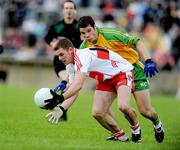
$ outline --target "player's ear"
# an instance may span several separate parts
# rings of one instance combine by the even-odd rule
[[[95,25],[93,26],[92,26],[95,31],[96,29],[96,25]]]
[[[71,48],[70,46],[69,50],[72,54],[74,48],[72,46]]]
[[[77,13],[76,9],[75,11],[74,9],[74,15],[73,13],[74,19]]]
[[[72,57],[74,56],[74,50],[73,49],[75,48],[70,48],[70,50],[69,50]]]
[[[77,13],[76,8],[74,11],[74,15],[78,14]]]

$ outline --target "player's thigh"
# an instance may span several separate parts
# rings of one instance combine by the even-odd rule
[[[136,64],[134,64],[134,78],[135,88],[134,97],[136,101],[138,107],[141,112],[144,111],[151,109],[150,93],[149,88],[149,82],[144,73],[144,72],[143,68]]]
[[[134,73],[134,77],[135,91],[139,91],[149,89],[149,83],[148,79],[144,73],[144,69],[139,66],[140,65],[135,64],[133,65],[134,67],[133,71]]]
[[[104,91],[96,90],[94,95],[94,99],[92,108],[92,112],[100,113],[104,113],[108,112],[110,105],[111,107],[112,102],[116,95],[114,92]]]
[[[129,86],[123,85],[119,87],[118,88],[118,100],[117,98],[118,102],[117,100],[118,104],[118,107],[125,106],[130,104],[131,96],[131,88]]]
[[[149,89],[145,89],[147,90],[136,91],[134,92],[134,96],[138,107],[140,111],[144,111],[149,110],[152,108],[151,104],[150,93]]]
[[[116,117],[114,112],[112,108],[113,107],[109,107],[107,114],[108,115],[115,120],[116,120]]]

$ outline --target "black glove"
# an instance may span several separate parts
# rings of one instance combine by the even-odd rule
[[[151,59],[147,59],[145,62],[144,72],[146,75],[147,78],[149,74],[150,78],[151,77],[155,75],[155,73],[158,73],[158,71],[156,67],[156,65]]]
[[[45,103],[48,103],[43,107],[46,107],[44,108],[48,110],[49,108],[51,110],[59,104],[63,102],[64,100],[64,96],[63,95],[59,95],[54,92],[52,91],[54,90],[50,90],[50,91],[53,96],[53,98],[51,99],[45,100]]]

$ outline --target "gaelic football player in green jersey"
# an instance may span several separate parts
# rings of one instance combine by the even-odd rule
[[[133,93],[135,99],[139,110],[142,115],[147,118],[153,122],[156,141],[160,143],[164,140],[164,130],[161,122],[155,110],[151,104],[149,86],[148,76],[152,77],[158,71],[155,64],[151,58],[149,52],[145,46],[138,37],[134,36],[129,36],[128,33],[121,32],[119,29],[114,28],[110,28],[96,27],[94,20],[91,16],[84,16],[79,19],[78,23],[80,28],[81,38],[84,40],[80,47],[81,48],[92,47],[96,47],[110,49],[117,53],[121,56],[129,61],[134,67],[134,76],[135,90]],[[110,94],[108,92],[100,93],[97,89],[96,91],[94,99],[99,99],[109,96],[110,99],[114,93]],[[133,126],[132,129],[132,140],[137,141],[141,141],[141,132],[140,130],[135,133],[133,131]],[[145,67],[140,60],[139,55],[141,55],[145,62]]]

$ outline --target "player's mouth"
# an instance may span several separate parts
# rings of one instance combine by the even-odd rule
[[[91,41],[91,39],[90,38],[86,38],[86,41]]]

